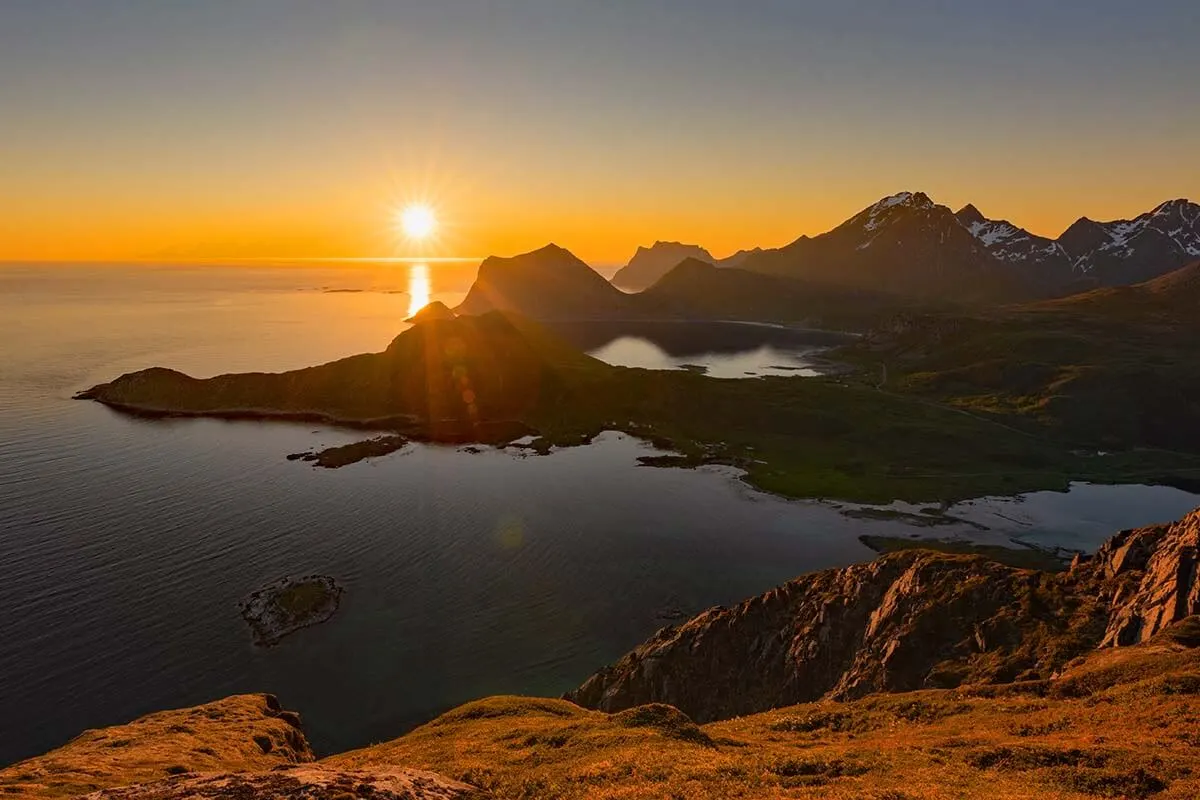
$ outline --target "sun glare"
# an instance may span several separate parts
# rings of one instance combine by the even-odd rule
[[[437,225],[436,215],[431,207],[423,204],[413,204],[402,209],[398,216],[399,227],[405,236],[412,240],[418,241],[426,239],[435,232]]]

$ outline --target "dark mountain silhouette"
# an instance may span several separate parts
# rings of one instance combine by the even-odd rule
[[[681,263],[689,259],[725,268],[739,267],[750,257],[762,252],[762,248],[757,248],[741,250],[723,259],[715,259],[708,250],[697,245],[660,241],[649,248],[640,247],[632,260],[612,277],[613,284],[627,290],[643,290],[653,285]]]
[[[441,301],[433,301],[420,309],[411,317],[405,321],[416,324],[433,320],[447,320],[456,318],[456,314]]]
[[[1200,257],[1200,207],[1185,200],[1170,201],[1131,221],[1102,223],[1081,219],[1056,240],[1033,234],[1005,220],[990,220],[971,204],[955,213],[921,193],[904,192],[881,200],[826,234],[799,239],[780,249],[743,251],[720,261],[699,246],[664,241],[642,249],[613,281],[624,286],[646,285],[639,294],[624,294],[568,251],[553,245],[515,258],[489,258],[482,263],[477,280],[458,311],[473,314],[492,309],[511,310],[541,320],[692,318],[819,322],[830,318],[852,324],[882,310],[900,310],[920,305],[997,304],[1063,296],[1101,286],[1129,285],[1163,275]]]
[[[384,352],[358,355],[317,366],[281,373],[244,373],[197,379],[174,370],[157,367],[130,373],[79,394],[80,399],[93,399],[120,410],[151,414],[329,420],[347,424],[386,426],[434,440],[489,440],[489,425],[523,419],[562,400],[565,371],[602,371],[613,369],[571,347],[539,326],[495,310],[482,315],[450,318],[432,313],[396,337]]]
[[[713,262],[719,267],[740,267],[745,261],[748,258],[764,251],[762,247],[756,247],[751,249],[743,249],[727,257]]]
[[[585,263],[563,248],[552,244],[536,251],[510,258],[490,257],[482,262],[475,281],[463,302],[456,310],[459,314],[476,315],[492,310],[513,311],[539,319],[567,319],[610,318],[631,313],[627,297]]]
[[[690,258],[679,264],[658,282],[638,296],[644,308],[661,310],[675,316],[697,319],[757,321],[765,320],[799,322],[811,326],[854,327],[854,321],[868,318],[883,308],[894,308],[903,303],[900,299],[883,293],[817,283],[753,272],[738,268],[722,268]]]
[[[742,262],[743,269],[821,283],[926,299],[970,301],[1008,299],[1021,295],[1020,279],[991,253],[963,226],[949,208],[936,204],[926,194],[905,192],[881,200],[828,233],[812,238],[805,236],[787,246],[749,256]]]
[[[652,285],[680,263],[688,259],[693,259],[708,263],[714,263],[716,259],[705,249],[697,245],[674,242],[658,241],[650,248],[640,247],[628,264],[614,275],[612,283],[625,289],[640,290]]]

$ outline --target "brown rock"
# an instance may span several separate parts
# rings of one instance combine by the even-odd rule
[[[1072,659],[1100,645],[1122,645],[1145,641],[1172,623],[1200,612],[1197,553],[1200,548],[1199,510],[1177,524],[1121,532],[1089,559],[1078,559],[1066,573],[1052,574],[1016,569],[978,558],[913,551],[895,553],[873,562],[804,576],[733,608],[714,608],[677,627],[666,628],[566,696],[582,706],[612,712],[647,703],[669,703],[701,723],[819,699],[852,699],[871,693],[1050,678]]]
[[[1129,543],[1115,548],[1111,554],[1101,551],[1108,559],[1109,571],[1130,570],[1132,580],[1114,597],[1112,614],[1102,642],[1103,646],[1124,646],[1146,641],[1168,626],[1189,616],[1200,613],[1200,568],[1196,554],[1200,549],[1200,509],[1171,525],[1146,528],[1131,532]],[[1132,564],[1126,566],[1131,559],[1126,553],[1131,545],[1138,548]]]
[[[102,790],[86,796],[92,800],[195,800],[201,798],[237,798],[241,800],[271,800],[282,797],[302,797],[308,800],[357,800],[366,796],[376,800],[483,800],[490,795],[475,787],[449,779],[432,772],[385,767],[364,771],[341,770],[311,765],[267,772],[209,775],[172,779]]]
[[[235,696],[197,707],[155,713],[124,725],[86,731],[59,749],[0,770],[0,796],[51,797],[75,796],[114,786],[158,780],[174,775],[272,769],[273,767],[313,761],[314,756],[304,735],[283,717],[291,712],[282,711],[272,695],[256,694]]]

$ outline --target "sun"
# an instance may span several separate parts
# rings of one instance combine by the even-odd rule
[[[433,235],[437,227],[437,221],[436,214],[430,206],[422,204],[412,204],[405,207],[398,213],[397,218],[400,229],[408,239],[416,241],[424,240]]]

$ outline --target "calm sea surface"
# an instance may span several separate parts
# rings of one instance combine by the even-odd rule
[[[135,420],[69,397],[74,392],[133,369],[164,364],[201,377],[228,371],[290,369],[385,347],[412,311],[432,298],[457,303],[469,285],[475,265],[425,264],[202,266],[0,266],[0,765],[47,750],[90,727],[119,723],[154,710],[203,702],[241,691],[271,691],[304,715],[310,739],[323,754],[392,737],[457,703],[494,693],[559,694],[678,615],[751,596],[800,573],[872,557],[856,538],[859,533],[911,532],[896,522],[856,522],[821,504],[788,502],[750,491],[721,470],[680,471],[637,467],[646,445],[612,433],[589,447],[527,457],[515,449],[472,454],[445,447],[414,446],[389,457],[329,472],[285,460],[286,453],[355,440],[357,434],[307,425]],[[982,501],[962,513],[1043,542],[1091,548],[1114,529],[1177,517],[1200,500],[1176,490],[1144,487],[1080,487],[1068,494]],[[348,590],[333,621],[295,634],[273,649],[255,649],[237,608],[239,598],[282,574],[332,573]],[[692,362],[729,375],[789,366],[799,375],[812,346],[751,337],[744,349],[679,353],[670,337],[634,335],[594,344],[599,356],[666,367]]]

